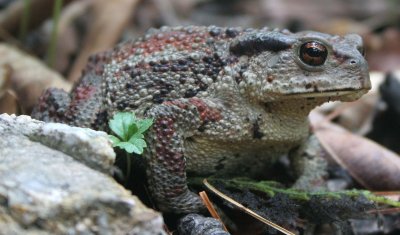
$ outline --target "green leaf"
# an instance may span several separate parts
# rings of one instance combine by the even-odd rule
[[[131,139],[143,139],[144,137],[144,135],[142,133],[138,132],[136,133],[130,137],[129,141],[128,139],[129,143]]]
[[[118,147],[125,150],[125,151],[129,153],[134,153],[132,152],[139,153],[140,155],[140,149],[133,144],[129,142],[120,142],[116,144],[115,147]]]
[[[144,139],[143,133],[153,124],[153,119],[144,119],[140,120],[136,118],[134,114],[130,112],[121,112],[114,115],[113,117],[109,122],[109,127],[119,138],[110,135],[109,137],[112,142],[114,147],[118,147],[125,150],[126,152],[131,153],[142,154],[144,149],[147,145]]]
[[[137,123],[139,130],[140,133],[144,133],[153,123],[153,119],[145,119],[141,120],[138,120]]]
[[[132,138],[129,140],[129,144],[130,143],[136,147],[138,149],[135,149],[135,153],[140,155],[141,154],[142,154],[145,147],[147,147],[147,145],[145,141],[143,139],[139,138],[139,139]]]
[[[109,139],[112,141],[113,145],[113,148],[117,143],[121,142],[120,139],[112,135],[108,135]]]
[[[130,139],[130,141],[129,142],[133,144],[139,148],[143,149],[143,148],[147,147],[147,146],[146,142],[142,139]]]
[[[121,140],[126,141],[130,138],[128,134],[138,127],[131,127],[135,122],[135,116],[133,113],[129,112],[121,112],[116,114],[115,114],[111,120],[109,122],[109,126],[110,128]]]

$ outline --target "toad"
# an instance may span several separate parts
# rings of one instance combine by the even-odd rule
[[[122,43],[111,50],[92,56],[80,80],[69,93],[56,89],[50,89],[45,92],[33,112],[32,117],[48,122],[60,122],[82,127],[88,127],[99,130],[107,130],[107,122],[116,112],[131,111],[139,117],[154,119],[154,123],[146,135],[147,148],[144,153],[147,164],[147,172],[149,188],[159,208],[165,212],[187,213],[201,211],[204,207],[198,196],[189,190],[187,183],[187,175],[204,176],[216,175],[231,176],[253,176],[265,172],[271,164],[281,156],[291,153],[295,171],[300,176],[293,186],[306,187],[322,176],[321,169],[315,157],[302,153],[309,141],[310,131],[307,117],[311,109],[326,102],[337,100],[344,101],[354,101],[367,92],[371,86],[361,37],[354,34],[339,36],[310,31],[292,33],[285,30],[226,28],[211,26],[187,26],[183,27],[165,27],[150,30],[142,37]]]

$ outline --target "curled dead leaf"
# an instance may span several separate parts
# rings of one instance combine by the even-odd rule
[[[11,80],[10,78],[11,74],[11,70],[10,66],[6,65],[2,65],[1,67],[0,65],[0,113],[7,113],[9,114],[16,113],[18,109],[18,103],[15,94],[11,89]]]
[[[2,43],[0,46],[0,66],[7,66],[11,69],[10,74],[11,89],[15,92],[20,104],[23,105],[22,109],[29,114],[44,89],[51,87],[57,87],[69,91],[72,85],[64,80],[62,76],[49,68],[37,59],[8,44]]]
[[[11,70],[10,66],[6,65],[2,65],[1,67],[0,65],[0,97],[4,95],[5,91],[10,88],[11,84],[10,76],[11,72]]]
[[[400,158],[397,154],[374,142],[361,136],[355,135],[341,127],[326,120],[322,115],[317,112],[311,112],[310,117],[310,121],[316,135],[324,148],[335,161],[349,172],[361,185],[370,190],[400,190]]]

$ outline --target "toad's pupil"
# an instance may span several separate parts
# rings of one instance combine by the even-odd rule
[[[317,57],[321,56],[322,51],[320,49],[313,47],[309,48],[307,48],[306,51],[307,54],[312,57]]]

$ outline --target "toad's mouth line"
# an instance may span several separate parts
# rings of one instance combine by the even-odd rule
[[[287,94],[283,95],[286,97],[290,97],[309,98],[328,97],[337,97],[351,95],[355,95],[359,93],[366,93],[369,89],[362,88],[360,89],[356,89],[348,88],[350,89],[332,90],[322,91],[314,92],[303,92],[297,93]]]

